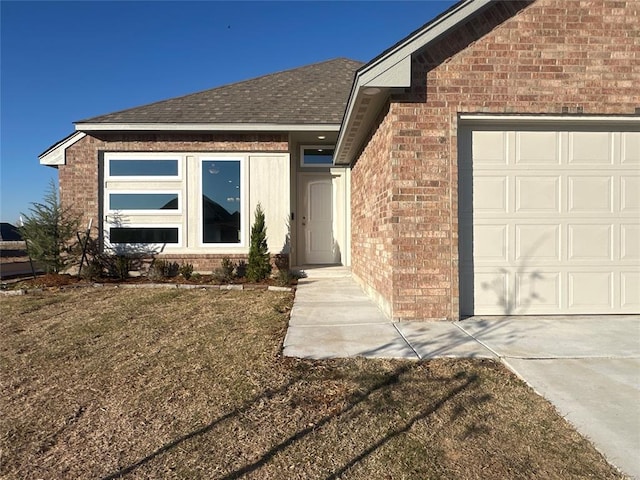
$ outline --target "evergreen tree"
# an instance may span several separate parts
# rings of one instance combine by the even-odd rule
[[[63,271],[71,265],[75,258],[71,253],[71,246],[70,242],[76,235],[79,225],[79,219],[72,215],[69,208],[63,208],[59,200],[55,183],[51,181],[49,190],[45,195],[43,203],[33,202],[30,209],[31,215],[23,214],[23,225],[18,228],[23,238],[27,243],[27,247],[30,257],[42,266],[47,273],[58,273]]]
[[[270,275],[271,271],[270,255],[268,250],[267,243],[266,228],[264,211],[259,203],[256,208],[254,223],[251,230],[249,256],[246,276],[249,280],[254,282],[262,280],[266,278]]]

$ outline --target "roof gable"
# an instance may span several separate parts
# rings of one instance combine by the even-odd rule
[[[338,58],[219,87],[200,92],[153,103],[76,122],[78,131],[87,124],[101,125],[114,124],[248,124],[305,125],[340,124],[355,72],[364,63],[344,58]]]
[[[368,134],[369,129],[391,93],[404,90],[412,85],[412,56],[417,52],[428,50],[441,39],[453,35],[462,28],[469,25],[486,11],[502,12],[492,16],[486,27],[499,23],[535,1],[535,0],[462,0],[382,53],[358,70],[348,99],[344,118],[340,129],[334,157],[336,164],[346,165],[353,162]],[[481,28],[477,33],[478,39],[483,33]]]

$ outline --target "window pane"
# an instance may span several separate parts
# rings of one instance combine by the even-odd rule
[[[148,159],[142,160],[120,159],[111,159],[109,162],[109,172],[110,176],[178,176],[178,161],[174,159],[173,160],[165,159]]]
[[[152,193],[148,194],[136,193],[121,193],[113,194],[109,194],[109,204],[110,210],[178,210],[178,194],[172,193]]]
[[[111,227],[109,239],[112,244],[119,243],[161,243],[178,244],[178,228],[168,227],[133,227],[129,228],[117,227]]]
[[[241,223],[240,210],[241,189],[240,184],[240,161],[215,160],[215,161],[202,161],[202,181],[203,243],[240,243],[240,227]]]
[[[314,148],[312,149],[304,149],[303,158],[303,163],[306,165],[331,165],[333,162],[334,148]]]

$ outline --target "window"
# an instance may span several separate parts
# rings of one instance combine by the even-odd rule
[[[150,227],[139,227],[131,226],[129,227],[111,227],[109,230],[109,240],[111,244],[179,244],[179,227],[173,227],[158,226]]]
[[[127,156],[113,154],[107,161],[107,178],[114,177],[119,179],[149,177],[160,180],[173,179],[179,178],[180,174],[180,163],[178,158],[153,158],[148,155],[146,157],[136,158],[131,154]]]
[[[173,213],[178,213],[180,209],[179,198],[179,193],[175,192],[146,192],[142,193],[116,192],[111,191],[108,196],[108,211],[153,211]]]
[[[243,199],[241,181],[242,163],[240,159],[218,158],[203,158],[201,162],[201,179],[202,199],[201,210],[202,244],[241,244],[242,240],[241,226],[242,222],[241,216]]]
[[[305,146],[301,147],[301,166],[306,167],[329,167],[333,165],[334,147],[325,145],[317,145],[315,146]]]

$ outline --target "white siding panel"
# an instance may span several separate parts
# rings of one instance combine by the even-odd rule
[[[249,160],[249,207],[250,223],[253,223],[255,208],[259,202],[265,213],[265,220],[267,228],[267,241],[270,253],[275,254],[289,251],[290,183],[290,160],[288,154],[268,155],[261,155],[250,155]]]

